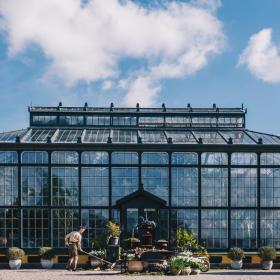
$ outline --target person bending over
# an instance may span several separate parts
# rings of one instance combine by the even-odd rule
[[[70,233],[65,236],[65,246],[68,247],[69,259],[67,263],[66,269],[74,271],[76,271],[77,267],[78,259],[78,251],[82,251],[81,247],[82,235],[86,229],[82,226],[80,226],[77,231],[74,231]]]

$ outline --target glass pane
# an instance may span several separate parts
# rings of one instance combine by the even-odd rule
[[[231,164],[234,165],[257,165],[257,154],[253,153],[232,153],[231,158]]]
[[[263,165],[280,165],[280,153],[261,153],[260,160],[260,164]]]
[[[66,151],[68,152],[60,151],[53,151],[52,154],[51,159],[52,157],[52,163],[57,164],[78,164],[78,153],[73,151]]]
[[[107,152],[99,152],[95,151],[97,152],[83,152],[81,158],[82,164],[108,164],[109,162],[109,156]]]
[[[138,153],[136,152],[113,152],[112,155],[112,164],[138,164]]]
[[[176,152],[172,153],[172,164],[177,164],[188,165],[194,165],[198,164],[198,157],[197,153],[187,152]]]
[[[220,153],[208,152],[204,152],[206,153],[202,153],[201,158],[201,164],[206,165],[227,165],[228,163],[228,157],[226,153]]]
[[[164,152],[143,152],[142,155],[142,164],[168,164],[168,154]]]

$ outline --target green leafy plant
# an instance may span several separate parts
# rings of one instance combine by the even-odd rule
[[[10,249],[9,247],[6,253],[6,257],[10,260],[17,260],[22,259],[25,254],[25,252],[21,249],[17,247],[11,247]]]
[[[177,249],[180,251],[190,251],[194,253],[203,254],[207,254],[207,252],[206,248],[200,245],[197,240],[195,236],[191,233],[184,229],[178,229],[176,233],[176,241]]]
[[[119,237],[121,234],[121,230],[119,225],[115,223],[111,222],[113,221],[108,221],[107,225],[106,226],[107,234],[110,236],[115,237]]]
[[[227,255],[229,259],[236,261],[238,261],[242,260],[244,256],[244,251],[240,248],[236,247],[232,247],[234,248],[231,248]]]
[[[100,250],[104,248],[105,248],[106,244],[106,239],[104,238],[95,238],[97,239],[93,239],[92,244],[92,248],[94,248],[96,250]]]
[[[105,259],[106,254],[105,250],[93,250],[89,253],[99,258]]]
[[[276,249],[270,246],[263,246],[258,249],[258,254],[260,258],[264,261],[270,261],[275,259],[276,257]]]
[[[55,252],[53,248],[49,247],[40,247],[38,253],[39,255],[42,259],[49,260],[53,259],[55,256]]]
[[[185,267],[186,269],[186,264],[183,258],[177,257],[172,257],[169,263],[170,270],[177,271],[175,270],[179,271],[184,269]]]

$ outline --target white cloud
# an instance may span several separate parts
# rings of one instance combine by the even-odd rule
[[[153,7],[144,7],[131,0],[93,0],[82,3],[78,0],[0,0],[0,13],[3,17],[2,28],[7,32],[9,45],[9,53],[13,57],[23,52],[31,44],[39,45],[46,57],[52,62],[48,71],[48,76],[55,76],[60,78],[71,85],[81,81],[91,82],[116,79],[120,78],[127,83],[128,92],[124,99],[125,105],[134,105],[141,100],[144,107],[150,105],[155,101],[160,89],[159,83],[162,79],[183,77],[195,73],[206,65],[210,55],[219,53],[223,49],[224,43],[224,36],[221,23],[217,18],[215,13],[220,4],[220,0],[196,0],[189,3],[178,1],[164,1],[164,4]],[[144,59],[146,67],[124,76],[119,61],[126,58],[139,59]],[[142,92],[136,92],[141,88]]]
[[[258,78],[262,80],[267,82],[276,83],[280,82],[280,57],[279,50],[276,45],[272,40],[272,29],[263,29],[250,37],[248,44],[242,53],[239,59],[239,64],[243,64],[247,66],[250,72]]]
[[[106,80],[102,83],[101,88],[103,91],[107,91],[111,90],[114,86],[114,82],[110,80]]]

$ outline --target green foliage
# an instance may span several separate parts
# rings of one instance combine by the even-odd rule
[[[175,270],[179,271],[182,270],[187,267],[185,262],[184,259],[176,257],[172,257],[169,264],[170,270]]]
[[[231,248],[227,255],[229,259],[236,261],[238,261],[242,260],[244,256],[244,251],[240,248],[236,247],[232,247],[234,248]]]
[[[275,259],[276,257],[276,249],[272,247],[268,246],[264,246],[259,248],[258,253],[259,257],[264,261],[270,261]]]
[[[17,247],[11,247],[10,249],[9,247],[6,253],[6,257],[10,260],[17,260],[22,259],[25,254],[25,252],[21,249]]]
[[[121,230],[119,225],[115,223],[111,222],[113,221],[108,221],[108,224],[107,222],[106,228],[108,236],[117,237],[119,237],[121,234]]]
[[[104,238],[99,238],[93,239],[92,244],[92,248],[94,248],[96,250],[100,250],[104,248],[105,248],[106,244],[106,240],[104,235]]]
[[[49,260],[53,259],[55,256],[55,252],[53,248],[49,247],[40,247],[38,253],[39,255],[42,259]]]
[[[199,244],[197,240],[193,234],[184,229],[178,229],[176,233],[176,244],[179,251],[190,251],[194,253],[199,253],[206,254],[207,252],[207,251],[204,247]]]
[[[106,255],[106,251],[104,250],[93,250],[89,253],[99,258],[104,259],[105,259]]]

